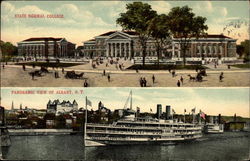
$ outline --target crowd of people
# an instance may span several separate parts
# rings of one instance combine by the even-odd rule
[[[92,63],[92,67],[95,68],[102,64],[106,66],[103,66],[108,68],[103,68],[102,66],[103,71],[102,75],[106,77],[108,82],[111,82],[111,75],[110,71],[106,72],[110,69],[108,67],[113,66],[118,70],[124,70],[125,68],[123,61],[118,58],[109,58],[104,61],[102,58],[98,58],[91,61],[89,62]],[[156,84],[162,81],[158,79],[159,82],[156,82],[156,75],[153,74],[151,78],[152,78],[152,82],[147,80],[147,77],[140,72],[140,74],[138,69],[136,69],[136,73],[140,76],[139,79],[139,83],[140,87],[144,87],[155,86],[154,84],[158,85]],[[177,73],[175,69],[169,69],[170,76],[172,76],[177,82],[176,81],[176,86],[179,87],[184,86],[184,79],[185,79],[189,80],[182,74]],[[202,82],[202,78],[207,75],[206,74],[206,70],[204,69],[200,70],[201,69],[195,69],[196,73],[196,76],[194,76],[188,75],[190,80]],[[49,73],[53,73],[55,79],[60,78],[58,68],[54,69],[52,67],[53,71]],[[90,80],[87,80],[87,78],[83,80],[83,86],[85,87],[89,87],[90,85]],[[219,82],[223,82],[224,78],[224,73],[222,72],[218,75],[219,81]],[[34,78],[37,76],[35,72],[31,73],[30,71],[31,78],[32,80],[36,80]],[[61,69],[62,75],[65,75],[66,71],[62,66]],[[22,67],[23,71],[26,71],[26,66],[28,65],[23,64]],[[6,68],[5,64],[2,64],[2,68],[4,69]],[[36,67],[35,64],[32,65],[33,69],[37,68]],[[219,64],[215,63],[215,69],[218,65]],[[230,65],[227,65],[228,69],[230,69]],[[176,80],[176,79],[178,75],[179,78]],[[113,80],[115,80],[115,77],[113,77]],[[125,78],[128,78],[129,80],[129,76]],[[189,81],[185,82],[188,83],[188,82]]]

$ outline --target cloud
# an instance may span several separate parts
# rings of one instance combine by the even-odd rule
[[[8,2],[4,1],[5,2],[2,2],[1,10],[3,10],[3,12],[13,12],[15,10],[15,6]]]
[[[170,10],[172,8],[171,4],[165,1],[154,1],[152,2],[148,2],[151,6],[153,10],[156,10],[158,14],[163,14],[163,13],[167,14]]]
[[[226,17],[228,13],[226,8],[224,6],[221,10],[221,15],[225,17],[225,15]]]
[[[200,2],[201,1],[197,2],[197,4],[192,8],[195,10],[199,12],[201,12],[212,13],[214,10],[214,8],[211,2],[210,1]]]

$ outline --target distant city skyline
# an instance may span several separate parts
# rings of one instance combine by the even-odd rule
[[[134,1],[72,1],[22,1],[3,1],[1,4],[1,40],[11,42],[16,45],[16,43],[31,37],[63,37],[79,46],[83,44],[81,42],[91,39],[95,36],[112,30],[121,30],[120,26],[116,24],[116,20],[119,16],[119,14],[126,11],[126,3],[131,3]],[[219,34],[224,33],[224,35],[229,36],[233,38],[238,39],[237,43],[249,38],[248,28],[249,24],[249,1],[166,1],[142,1],[151,5],[152,9],[156,10],[159,14],[163,13],[167,14],[172,7],[187,5],[192,8],[194,13],[197,15],[206,17],[207,19],[206,23],[209,28],[207,32],[210,34]],[[18,14],[42,14],[46,15],[51,14],[61,14],[65,18],[18,18],[14,16]],[[227,30],[230,30],[230,33],[224,29],[226,25],[230,25],[231,22],[237,22],[240,21],[244,21],[239,28],[233,28],[232,26],[228,26]]]
[[[60,88],[62,87],[56,88],[11,88],[5,87],[1,89],[1,105],[7,109],[11,109],[12,101],[14,102],[14,107],[18,109],[21,103],[23,108],[25,107],[39,109],[46,109],[46,106],[49,100],[54,100],[56,99],[70,101],[76,100],[78,104],[78,108],[85,107],[85,97],[87,96],[92,103],[92,107],[87,107],[89,109],[97,110],[99,101],[100,101],[108,108],[112,110],[119,109],[123,109],[126,101],[129,95],[131,89],[133,93],[133,108],[135,111],[138,106],[142,112],[150,112],[151,108],[153,113],[155,113],[157,104],[162,104],[163,112],[165,112],[165,106],[170,105],[174,109],[177,114],[183,114],[186,108],[186,115],[194,108],[196,107],[196,113],[202,111],[209,115],[216,115],[220,114],[228,116],[233,116],[236,112],[237,116],[249,117],[249,88],[177,88]],[[63,90],[67,91],[71,90],[72,94],[10,94],[14,91],[32,91],[35,93],[40,90],[53,91],[59,91]],[[79,94],[74,94],[76,90]],[[84,92],[81,94],[80,90]]]

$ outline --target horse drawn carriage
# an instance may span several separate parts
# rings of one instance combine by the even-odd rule
[[[49,73],[48,69],[45,67],[41,66],[41,69],[40,70],[36,70],[31,72],[29,72],[29,75],[33,76],[42,77],[43,75],[43,73]]]
[[[74,71],[67,71],[65,75],[65,78],[70,79],[82,79],[84,74],[83,72],[79,74],[78,74]]]

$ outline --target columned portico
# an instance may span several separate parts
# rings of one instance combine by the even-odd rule
[[[112,57],[131,57],[132,53],[131,55],[131,43],[128,41],[121,42],[123,41],[119,42],[107,42],[106,47],[106,56],[109,57],[109,56]]]

